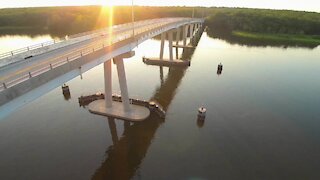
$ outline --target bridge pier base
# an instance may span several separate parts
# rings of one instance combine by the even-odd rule
[[[92,113],[115,118],[131,121],[140,121],[144,120],[149,117],[150,113],[149,109],[143,106],[134,105],[130,103],[126,78],[125,69],[123,61],[124,58],[128,58],[134,55],[134,52],[130,52],[119,56],[114,58],[115,63],[117,67],[117,71],[121,93],[121,101],[123,102],[112,101],[112,77],[111,60],[106,61],[104,64],[104,70],[105,92],[105,100],[98,100],[91,102],[88,106],[89,111]]]
[[[157,58],[147,58],[143,57],[143,62],[148,65],[164,66],[169,67],[174,66],[178,66],[183,67],[190,66],[190,61],[188,60],[182,60],[174,59],[176,60],[164,59],[161,60]]]

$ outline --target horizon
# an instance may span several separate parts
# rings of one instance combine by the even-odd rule
[[[320,13],[320,5],[315,7],[313,0],[306,0],[302,3],[296,0],[286,3],[273,0],[256,2],[252,0],[242,0],[236,3],[232,2],[224,1],[220,1],[220,0],[212,2],[208,0],[202,0],[201,2],[187,1],[177,0],[173,2],[166,0],[159,2],[152,0],[147,1],[143,0],[134,0],[134,6],[169,7],[203,7],[208,8],[212,7],[223,8],[238,8],[261,9],[281,10],[302,11]],[[120,2],[115,2],[103,0],[80,0],[76,2],[68,0],[61,2],[57,2],[53,0],[33,0],[32,2],[28,2],[28,0],[21,0],[18,2],[15,0],[3,0],[5,1],[0,3],[0,9],[22,8],[51,7],[63,7],[78,6],[82,7],[87,6],[130,6],[132,1],[130,0],[123,0]]]
[[[267,10],[286,11],[308,12],[306,13],[320,13],[320,10],[318,11],[298,10],[292,9],[276,9],[268,8],[250,7],[236,7],[218,6],[212,6],[208,7],[204,6],[184,6],[176,5],[178,6],[160,5],[156,6],[150,5],[133,5],[136,7],[188,7],[193,8],[191,7],[200,8],[225,8],[244,9],[248,9]],[[105,5],[97,5],[91,4],[93,5],[65,5],[47,6],[36,6],[10,7],[0,7],[0,10],[5,9],[11,9],[36,8],[43,8],[62,7],[102,7]],[[113,5],[113,7],[130,7],[130,5]]]

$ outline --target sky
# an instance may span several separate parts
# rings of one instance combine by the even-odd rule
[[[277,9],[281,9],[298,10],[307,11],[320,12],[320,0],[134,0],[135,5],[161,6],[204,6],[209,7],[213,6],[222,7],[241,7],[256,8]],[[91,5],[109,5],[107,4],[116,5],[131,5],[131,0],[0,0],[0,8],[23,7],[28,7],[51,6],[58,6]]]

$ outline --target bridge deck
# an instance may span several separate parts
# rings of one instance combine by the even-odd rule
[[[97,49],[101,43],[111,43],[116,41],[116,40],[131,36],[132,31],[130,28],[132,27],[126,27],[121,29],[117,29],[113,31],[107,32],[105,36],[97,37],[90,38],[71,45],[64,46],[60,48],[50,51],[48,51],[25,60],[23,59],[19,61],[13,59],[12,61],[16,61],[18,62],[1,68],[0,73],[0,82],[10,82],[20,77],[26,76],[29,72],[33,72],[41,69],[45,67],[53,66],[62,60],[66,61],[68,56],[70,59],[78,54],[82,52],[85,54],[87,50],[88,53],[95,48]],[[141,23],[138,25],[136,25],[136,31],[138,32],[152,25],[150,21],[146,21],[145,23]],[[166,22],[158,21],[159,25]],[[15,57],[20,59],[22,57]],[[112,32],[112,34],[109,33]]]

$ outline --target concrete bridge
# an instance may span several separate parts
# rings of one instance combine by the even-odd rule
[[[117,130],[117,126],[114,118],[108,118],[108,125],[113,144],[106,148],[105,156],[106,158],[92,176],[92,179],[132,179],[137,172],[136,171],[143,161],[147,154],[151,144],[159,127],[164,123],[164,119],[158,117],[153,114],[147,120],[140,123],[132,123],[125,121],[123,123],[123,131],[122,133]],[[183,78],[188,67],[178,68],[180,67],[168,67],[169,70],[165,80],[161,74],[160,78],[161,86],[156,89],[150,100],[159,102],[166,111],[170,105]],[[190,59],[194,52],[194,49],[184,49],[182,53],[183,59]],[[195,40],[193,44],[194,45],[198,44]],[[200,128],[203,124],[197,124]],[[134,157],[136,158],[129,158],[129,155]],[[162,67],[160,66],[160,75]],[[138,148],[129,148],[131,147],[140,147]]]
[[[96,104],[91,106],[90,110],[95,113],[106,115],[111,115],[115,117],[130,120],[138,120],[145,119],[150,113],[141,107],[136,107],[130,104],[123,60],[134,55],[133,49],[142,42],[161,34],[161,42],[159,58],[150,58],[144,59],[146,63],[169,66],[190,64],[189,62],[173,59],[173,48],[193,48],[187,44],[188,33],[191,39],[199,34],[203,28],[204,19],[188,18],[161,18],[119,25],[97,31],[93,31],[74,36],[70,36],[64,40],[46,44],[37,45],[0,55],[0,84],[0,112],[9,112],[29,102],[73,78],[104,62],[105,82],[105,100]],[[120,105],[112,101],[112,85],[111,68],[112,58],[117,67],[119,82],[123,101]],[[164,44],[165,39],[168,34],[169,48],[169,59],[163,58]],[[173,46],[173,34],[176,33],[176,44]],[[181,35],[182,33],[182,38],[183,44],[179,44]]]

